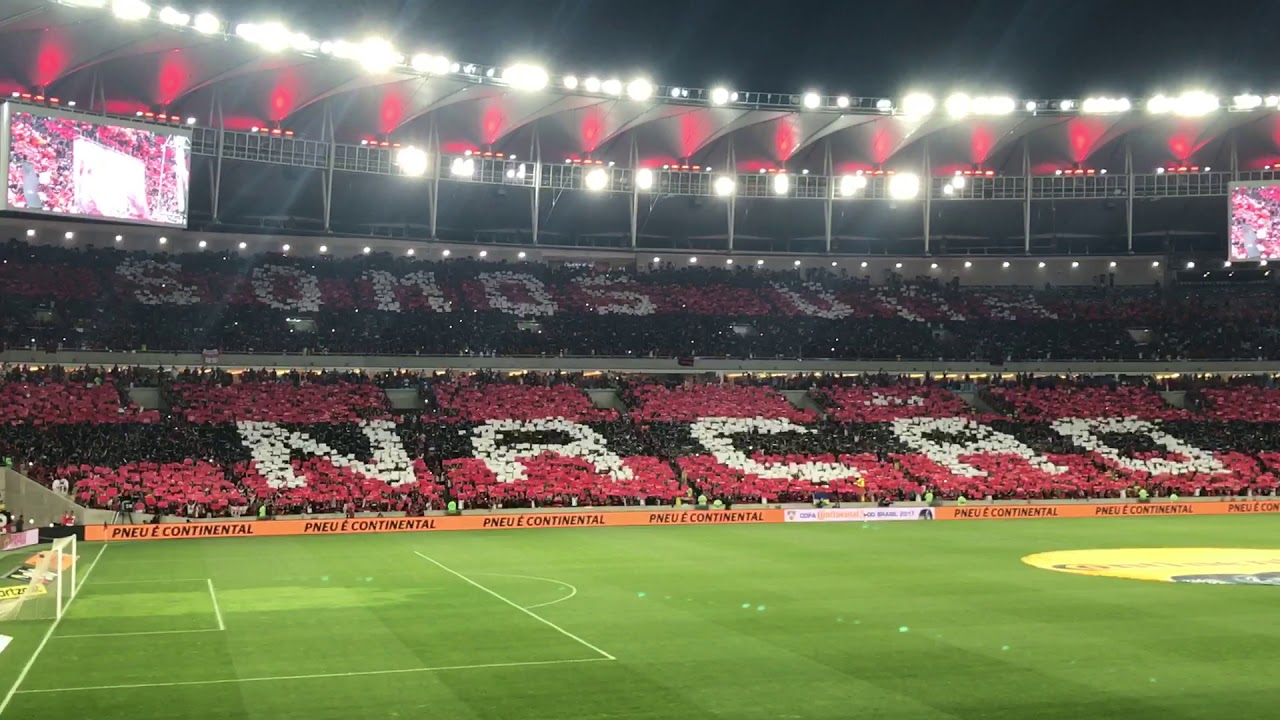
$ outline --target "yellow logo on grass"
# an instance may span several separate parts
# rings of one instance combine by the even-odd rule
[[[1280,585],[1280,550],[1228,548],[1127,548],[1060,551],[1040,553],[1021,558],[1025,563],[1043,569],[1076,574],[1168,582],[1223,584]]]
[[[21,597],[29,588],[33,594],[39,595],[47,593],[47,588],[42,585],[37,585],[33,586],[14,586],[0,587],[0,601],[16,599]]]

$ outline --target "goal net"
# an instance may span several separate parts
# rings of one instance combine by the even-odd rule
[[[75,536],[55,540],[52,544],[28,547],[0,558],[0,569],[5,573],[0,579],[0,621],[54,619],[61,617],[70,603],[77,587],[77,545]]]

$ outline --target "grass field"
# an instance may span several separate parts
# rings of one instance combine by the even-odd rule
[[[1103,547],[1279,547],[1280,517],[1229,517],[531,530],[80,545],[83,590],[43,644],[49,622],[0,623],[14,641],[0,656],[0,694],[30,669],[0,714],[9,717],[256,719],[481,718],[489,719],[646,718],[1144,719],[1274,717],[1280,682],[1274,671],[1280,650],[1280,588],[1190,585],[1068,575],[1031,568],[1020,557],[1045,550]]]

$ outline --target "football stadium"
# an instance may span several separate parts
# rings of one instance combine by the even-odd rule
[[[552,67],[495,50],[483,65],[429,44],[293,26],[268,13],[123,0],[10,0],[0,16],[0,406],[0,718],[741,718],[748,719],[1267,718],[1275,711],[1273,587],[1280,576],[1280,276],[1280,96],[1182,87],[1140,96],[1018,97],[962,87],[910,87],[896,97],[674,85],[656,76]]]

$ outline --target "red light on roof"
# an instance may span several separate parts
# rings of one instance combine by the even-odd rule
[[[502,158],[504,157],[504,153],[498,152],[500,153],[496,153],[496,157],[498,158]]]
[[[37,95],[32,99],[39,101],[42,101],[46,98],[42,95]]]
[[[53,97],[48,99],[50,100],[49,101],[54,104],[59,104],[60,102],[59,98]]]
[[[387,147],[389,146],[389,142],[385,141],[383,141],[378,144],[382,147]]]
[[[985,172],[985,176],[989,177],[993,177],[995,174],[993,170],[988,170],[986,171]]]
[[[166,120],[168,116],[167,115],[167,114],[162,113],[158,115],[157,114],[157,119],[162,120]]]
[[[24,99],[31,99],[32,95],[29,93],[22,93],[21,96]]]
[[[292,136],[294,135],[293,131],[289,130],[287,130],[283,133],[287,136]]]
[[[277,136],[282,134],[282,130],[278,128],[272,130],[272,134]]]
[[[1186,172],[1188,171],[1188,167],[1186,166],[1179,166],[1177,169],[1178,172]]]
[[[1096,171],[1093,169],[1087,169],[1085,174],[1091,175],[1095,174]]]
[[[695,165],[691,167],[693,168],[692,169],[696,171],[700,171],[701,170],[701,166]]]
[[[145,112],[143,117],[149,118],[153,118],[155,117],[155,113],[151,112]]]

